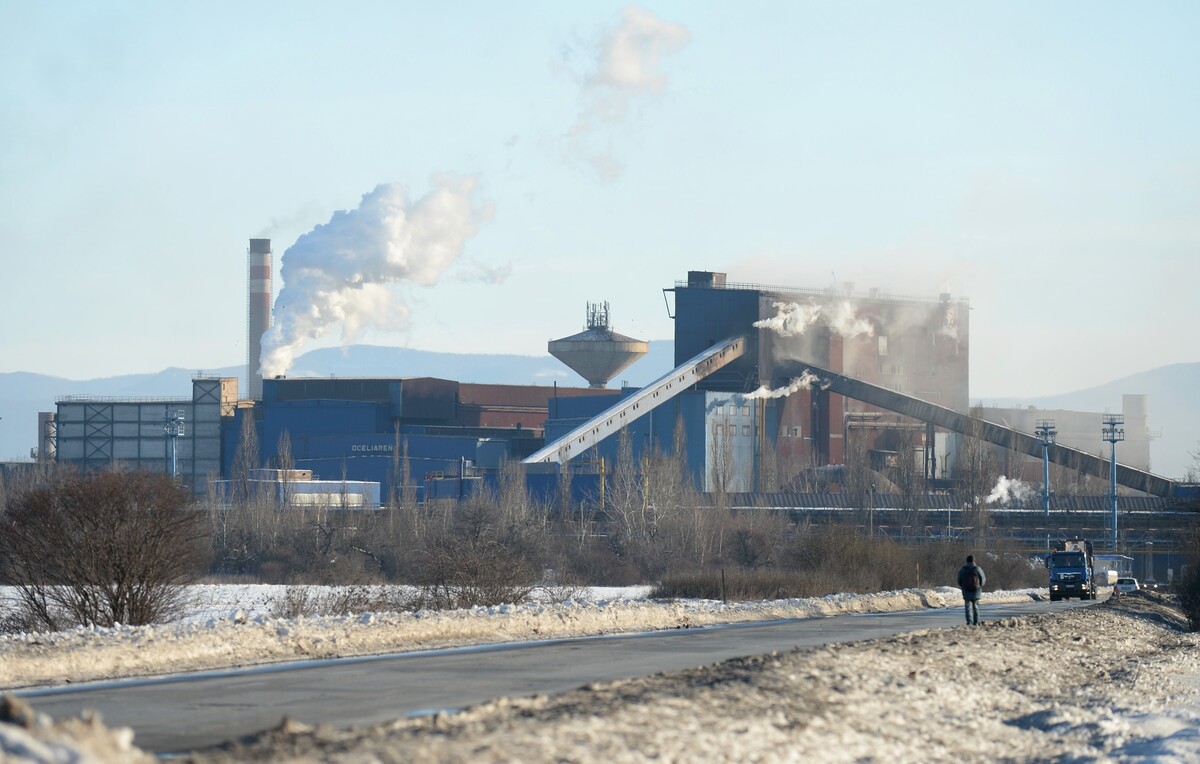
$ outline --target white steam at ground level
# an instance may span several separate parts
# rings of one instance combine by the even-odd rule
[[[986,503],[991,504],[997,503],[1004,504],[1023,501],[1033,495],[1033,488],[1028,484],[1018,479],[1010,479],[1001,474],[996,484],[986,499]]]
[[[363,328],[370,326],[386,330],[404,329],[409,323],[409,309],[392,287],[404,284],[432,287],[462,255],[467,241],[490,216],[490,207],[476,200],[477,179],[450,175],[434,176],[431,191],[415,202],[409,202],[405,187],[394,183],[382,184],[363,196],[357,209],[335,212],[329,221],[301,236],[283,255],[281,270],[283,285],[275,302],[272,328],[264,334],[261,361],[263,376],[272,377],[285,373],[292,365],[296,352],[308,341],[322,337],[333,327],[340,327],[342,342],[351,342]]]

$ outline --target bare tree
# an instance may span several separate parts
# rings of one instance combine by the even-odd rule
[[[1200,483],[1200,447],[1195,451],[1189,452],[1189,455],[1192,459],[1192,464],[1186,469],[1184,481],[1188,483]]]
[[[253,408],[241,409],[241,425],[239,442],[234,453],[232,468],[233,496],[234,503],[246,503],[251,496],[250,480],[252,471],[260,468],[260,457],[257,433],[257,429],[255,425]]]
[[[775,492],[779,490],[780,484],[780,455],[774,439],[763,436],[760,440],[761,446],[758,458],[758,469],[757,490],[761,492]]]
[[[292,473],[295,469],[295,463],[290,435],[287,430],[282,430],[277,441],[275,461],[281,473],[280,479],[282,484],[280,502],[286,508],[291,505],[293,493],[292,484]]]
[[[723,509],[728,507],[728,494],[731,489],[734,476],[733,442],[728,430],[735,426],[725,422],[714,420],[710,434],[709,455],[711,481],[708,487],[714,504]]]
[[[12,499],[0,521],[0,557],[4,562],[4,577],[15,586],[21,617],[30,628],[56,630],[77,625],[150,624],[180,616],[184,586],[193,582],[206,566],[204,514],[190,506],[190,491],[162,473],[108,471],[86,476],[67,476],[46,487],[34,489]]]
[[[644,553],[649,544],[649,530],[646,520],[645,496],[642,487],[642,477],[633,458],[632,441],[628,428],[622,428],[618,437],[618,451],[611,484],[605,499],[605,514],[609,521],[610,536],[619,555],[629,555],[639,562],[644,558]]]
[[[513,535],[511,526],[507,526],[493,497],[473,496],[455,508],[446,510],[444,522],[433,531],[423,552],[424,563],[421,575],[423,606],[441,609],[519,602],[527,596],[537,575],[536,551],[522,545],[527,539]]]
[[[847,434],[845,445],[842,489],[849,506],[864,510],[869,510],[873,481],[873,474],[870,463],[870,452],[868,448],[868,435],[864,430],[857,428],[850,428]]]
[[[917,461],[917,443],[915,431],[904,426],[896,432],[895,462],[891,465],[890,478],[897,490],[896,497],[897,508],[902,511],[905,524],[911,527],[915,524],[919,514],[918,510],[921,496],[923,492],[923,473]]]
[[[990,520],[986,499],[999,479],[998,466],[991,447],[981,438],[982,426],[979,422],[981,412],[974,409],[967,430],[960,435],[955,471],[961,503],[975,529],[976,535],[987,536]]]

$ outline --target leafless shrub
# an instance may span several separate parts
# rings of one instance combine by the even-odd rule
[[[550,603],[561,603],[579,599],[587,595],[588,587],[573,585],[550,585],[538,587],[533,596],[539,601]]]
[[[559,567],[562,576],[568,580],[590,585],[624,586],[636,584],[645,580],[633,560],[626,556],[619,556],[607,537],[591,536],[580,543],[573,540],[569,547],[562,550],[563,560]]]
[[[1192,631],[1200,631],[1200,528],[1194,527],[1181,538],[1181,546],[1184,556],[1187,561],[1180,577],[1178,587],[1178,597],[1180,605]]]
[[[650,598],[697,598],[715,600],[746,601],[814,597],[828,593],[820,576],[815,574],[792,571],[740,570],[730,570],[676,575],[666,578],[651,590]]]
[[[460,505],[430,534],[421,572],[421,606],[433,609],[450,609],[518,602],[528,597],[541,566],[536,563],[542,550],[537,546],[538,535],[525,525],[508,521],[498,505],[486,497],[477,497]]]
[[[418,609],[421,597],[410,590],[389,586],[354,586],[316,587],[295,585],[287,587],[282,598],[272,603],[268,610],[271,617],[284,618],[330,616],[385,612],[408,612]]]
[[[190,493],[167,475],[143,472],[104,472],[89,476],[65,476],[48,485],[12,497],[0,521],[0,558],[3,562],[3,578],[15,586],[17,602],[15,619],[26,628],[56,630],[78,625],[150,624],[178,618],[186,601],[184,588],[199,576],[205,563],[203,516],[189,508]]]

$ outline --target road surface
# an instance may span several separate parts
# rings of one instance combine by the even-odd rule
[[[126,680],[17,692],[38,710],[60,719],[90,709],[100,712],[105,725],[132,727],[137,747],[160,754],[197,749],[276,726],[284,716],[309,724],[328,724],[339,727],[375,724],[409,716],[456,709],[500,697],[558,693],[588,684],[685,669],[733,658],[835,643],[879,638],[910,631],[963,625],[960,607],[882,614],[860,614],[547,641],[512,643],[367,657],[289,663],[218,672],[206,672],[151,679]],[[1090,604],[1074,601],[981,605],[981,621],[1065,610]]]

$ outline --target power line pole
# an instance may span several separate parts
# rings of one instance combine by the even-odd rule
[[[1118,539],[1118,501],[1116,483],[1116,468],[1115,449],[1116,443],[1124,440],[1124,428],[1119,426],[1124,424],[1123,415],[1103,415],[1102,439],[1111,444],[1110,478],[1111,494],[1111,521],[1112,525],[1111,546],[1114,553],[1117,549]]]
[[[168,407],[164,407],[163,431],[167,439],[169,456],[169,473],[173,478],[177,477],[176,450],[176,441],[178,437],[185,434],[184,417],[183,411],[171,412]]]
[[[1043,463],[1043,500],[1045,521],[1047,525],[1046,536],[1047,551],[1049,551],[1050,539],[1049,521],[1050,509],[1050,495],[1048,457],[1049,450],[1056,440],[1055,419],[1043,419],[1036,422],[1035,431],[1042,443]]]

